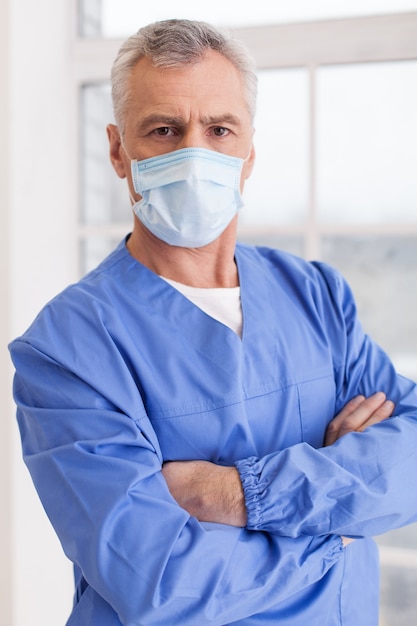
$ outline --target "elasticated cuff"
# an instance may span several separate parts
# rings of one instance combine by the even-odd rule
[[[259,530],[262,526],[263,522],[262,511],[262,492],[266,485],[261,485],[261,475],[258,464],[259,460],[255,457],[249,457],[249,458],[237,461],[235,465],[239,473],[244,493],[247,516],[247,523],[246,527],[251,530]]]

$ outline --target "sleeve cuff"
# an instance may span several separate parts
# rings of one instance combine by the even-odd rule
[[[247,523],[246,527],[251,530],[261,530],[263,525],[262,506],[262,493],[267,485],[261,483],[261,472],[259,471],[258,460],[256,457],[249,457],[249,458],[237,461],[235,465],[239,473],[243,488],[247,515]]]

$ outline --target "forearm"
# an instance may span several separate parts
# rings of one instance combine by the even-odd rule
[[[162,470],[171,492],[176,501],[193,516],[204,522],[209,521],[240,527],[246,526],[247,519],[246,514],[245,498],[241,480],[238,471],[235,467],[226,467],[203,461],[186,461],[184,462],[171,462],[164,465]]]

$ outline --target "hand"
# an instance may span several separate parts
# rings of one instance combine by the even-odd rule
[[[200,521],[209,521],[242,527],[246,526],[246,511],[243,490],[237,468],[221,466],[207,461],[176,461],[163,464],[162,471],[171,493],[179,505]]]
[[[386,395],[380,391],[368,398],[360,395],[352,399],[330,423],[326,431],[325,440],[325,446],[330,445],[347,433],[356,431],[361,432],[373,424],[379,423],[392,415],[394,408],[394,402],[386,400]],[[354,539],[342,536],[342,542],[344,548],[355,540]]]
[[[357,396],[350,401],[346,405],[342,410],[329,424],[326,431],[324,445],[327,446],[332,444],[344,435],[351,432],[361,432],[373,424],[383,421],[392,415],[394,408],[394,402],[387,400],[384,392],[378,392],[368,398],[361,395]]]
[[[343,536],[340,538],[342,539],[342,543],[344,548],[351,543],[355,541],[355,539]]]

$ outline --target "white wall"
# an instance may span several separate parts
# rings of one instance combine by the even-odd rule
[[[9,126],[7,122],[9,110],[8,92],[9,78],[9,15],[7,3],[1,3],[0,8],[0,83],[2,90],[0,101],[0,170],[1,210],[0,217],[1,221],[0,234],[0,300],[2,304],[0,308],[0,338],[2,349],[0,355],[0,396],[3,400],[3,410],[0,443],[0,524],[0,621],[3,625],[12,623],[12,613],[10,572],[12,559],[12,552],[10,544],[11,521],[11,482],[10,478],[11,466],[11,460],[9,452],[11,439],[9,421],[10,397],[10,369],[6,357],[5,346],[7,342],[9,330],[10,297],[9,286],[9,232],[8,209],[10,196],[9,173]]]
[[[3,0],[0,4],[0,81],[2,92],[0,103],[1,124],[0,177],[1,201],[0,256],[1,312],[0,329],[3,349],[0,354],[0,382],[4,408],[0,441],[1,552],[0,567],[0,623],[9,626],[59,626],[65,624],[72,600],[71,571],[39,502],[22,461],[10,390],[12,370],[5,346],[10,339],[24,330],[44,303],[75,277],[76,258],[75,229],[77,208],[74,159],[71,144],[76,136],[75,97],[70,82],[72,47],[70,24],[74,2],[18,0]]]

